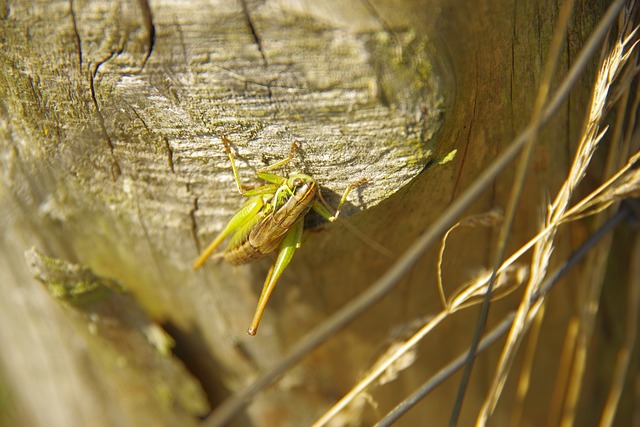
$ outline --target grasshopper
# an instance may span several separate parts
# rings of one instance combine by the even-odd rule
[[[255,335],[267,304],[276,283],[291,260],[295,252],[301,245],[305,215],[312,209],[329,222],[333,222],[338,218],[341,208],[350,192],[353,188],[366,182],[364,179],[349,185],[342,196],[335,213],[332,214],[329,207],[322,197],[316,180],[308,175],[297,173],[285,177],[270,172],[292,160],[298,147],[294,141],[288,157],[258,171],[256,176],[267,184],[250,190],[243,189],[228,138],[222,136],[221,140],[229,157],[234,178],[239,192],[248,199],[233,217],[222,231],[200,255],[193,264],[194,269],[200,268],[226,238],[231,235],[227,248],[221,256],[230,264],[237,265],[248,263],[264,257],[277,250],[276,260],[271,266],[264,284],[252,322],[246,332],[250,335]]]

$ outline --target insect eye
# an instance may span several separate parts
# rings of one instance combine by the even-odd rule
[[[303,180],[299,178],[294,178],[292,182],[292,186],[294,187],[298,187],[302,185],[303,184]]]

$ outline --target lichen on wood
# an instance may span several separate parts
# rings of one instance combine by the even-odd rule
[[[207,413],[209,407],[200,385],[177,359],[171,355],[172,339],[160,326],[154,323],[121,284],[111,279],[96,276],[89,268],[44,255],[33,249],[26,253],[27,260],[34,275],[46,288],[51,295],[63,303],[65,310],[87,347],[88,369],[94,371],[92,375],[103,378],[103,387],[113,400],[120,394],[129,394],[128,389],[143,389],[150,392],[141,398],[123,402],[118,412],[126,414],[127,419],[142,422],[167,422],[196,425],[197,418]],[[112,414],[114,421],[118,415]]]

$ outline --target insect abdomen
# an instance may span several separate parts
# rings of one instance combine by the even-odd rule
[[[226,261],[235,265],[248,263],[261,258],[276,250],[288,231],[295,222],[303,218],[310,209],[317,196],[317,184],[313,182],[306,182],[296,188],[292,196],[280,207],[273,212],[249,227],[244,228],[235,235],[224,255]],[[242,235],[243,230],[248,230]]]
[[[261,213],[257,215],[234,234],[230,240],[224,255],[224,259],[231,264],[238,265],[248,263],[261,258],[268,254],[260,252],[253,248],[249,241],[249,236],[252,230],[261,221],[265,221],[265,216],[264,211],[268,208],[264,207]]]

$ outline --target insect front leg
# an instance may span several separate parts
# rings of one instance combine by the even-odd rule
[[[264,168],[258,171],[257,174],[258,178],[270,183],[280,186],[286,182],[288,178],[268,172],[272,170],[282,166],[287,163],[291,161],[295,155],[296,150],[300,147],[293,141],[291,148],[290,155],[286,158]]]
[[[229,157],[234,177],[238,190],[240,194],[245,195],[245,190],[242,185],[236,165],[234,156],[230,146],[230,141],[225,136],[221,136],[221,140]]]
[[[332,210],[322,196],[322,194],[318,191],[318,196],[319,200],[312,205],[312,209],[328,221],[333,222],[338,218],[341,209],[351,191],[356,187],[366,183],[367,181],[365,177],[356,182],[348,185],[343,194],[334,214],[330,211]]]
[[[294,141],[291,146],[289,155],[288,157],[266,167],[258,171],[259,178],[261,174],[271,170],[275,169],[284,165],[290,162],[294,157],[296,152],[299,148],[298,144]],[[269,173],[265,175],[270,175]]]
[[[259,178],[276,186],[276,188],[286,182],[286,178],[276,174],[270,173],[268,171],[275,169],[291,161],[295,155],[296,150],[300,147],[293,141],[291,148],[289,157],[279,161],[260,170],[256,173]],[[235,182],[240,193],[245,196],[249,196],[259,194],[260,189],[255,189],[249,190],[245,189],[241,182],[233,153],[230,146],[230,141],[225,136],[221,136],[221,140],[229,157]]]
[[[275,286],[278,280],[294,255],[297,248],[299,248],[302,238],[304,223],[302,219],[294,224],[289,230],[280,244],[278,248],[278,253],[276,261],[272,264],[262,290],[253,320],[247,331],[248,335],[255,335],[264,312],[266,305]]]

